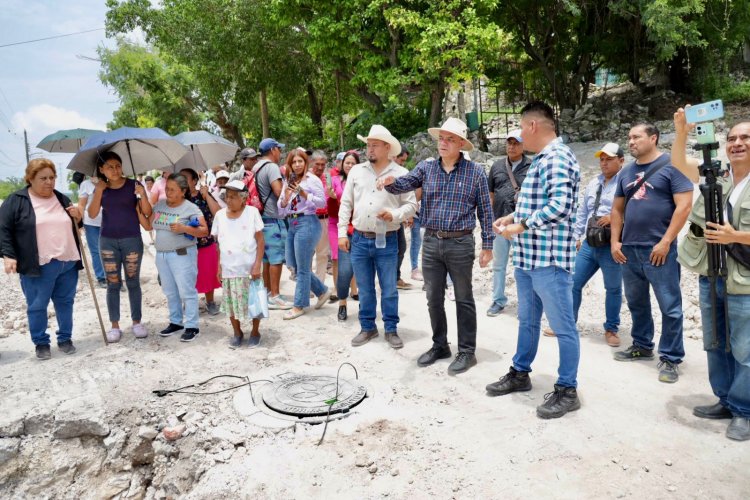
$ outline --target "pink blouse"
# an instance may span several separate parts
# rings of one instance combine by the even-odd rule
[[[38,197],[29,189],[28,193],[35,213],[37,246],[38,250],[39,264],[44,265],[55,259],[62,261],[78,261],[80,258],[72,231],[72,220],[55,195],[48,198]]]

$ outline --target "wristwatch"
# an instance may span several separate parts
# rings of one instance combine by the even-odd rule
[[[527,224],[527,218],[523,218],[525,219],[521,219],[520,224],[524,229],[524,230],[528,230],[529,228]]]

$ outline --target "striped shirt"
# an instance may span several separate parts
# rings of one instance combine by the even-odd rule
[[[575,223],[580,177],[580,167],[576,158],[570,149],[558,138],[549,143],[540,153],[535,156],[522,185],[517,204],[514,219],[519,224],[524,218],[529,229],[516,236],[514,243],[514,265],[520,269],[529,270],[551,266],[558,266],[569,272],[573,271],[576,251],[573,231]]]
[[[492,231],[493,213],[489,192],[487,176],[482,166],[461,157],[455,168],[449,173],[442,168],[440,159],[420,162],[411,172],[395,180],[393,184],[386,187],[387,192],[398,194],[422,187],[422,200],[420,212],[421,228],[437,231],[472,231],[476,228],[477,216],[480,222],[482,242],[482,249],[492,249],[492,243],[495,237]]]

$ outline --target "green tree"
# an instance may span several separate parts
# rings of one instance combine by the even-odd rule
[[[24,180],[20,178],[14,177],[9,177],[3,180],[0,180],[0,200],[4,200],[8,198],[9,195],[27,185]]]

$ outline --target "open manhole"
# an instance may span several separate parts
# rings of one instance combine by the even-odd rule
[[[308,421],[318,421],[325,418],[329,411],[329,405],[331,418],[340,418],[364,400],[367,395],[367,389],[357,381],[352,381],[338,377],[338,393],[336,376],[294,374],[288,374],[273,383],[265,385],[261,390],[261,398],[256,398],[256,405],[262,398],[262,404],[258,405],[266,413],[281,417],[301,419]],[[332,399],[336,399],[336,403],[330,404]]]

